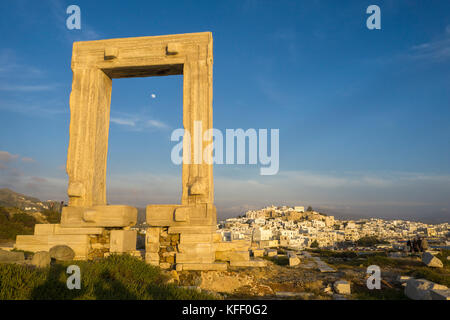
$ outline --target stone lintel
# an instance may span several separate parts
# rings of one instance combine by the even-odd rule
[[[135,225],[137,221],[137,209],[131,206],[119,205],[109,205],[105,206],[81,207],[71,207],[73,206],[64,207],[62,211],[61,222],[61,228],[67,228],[94,227],[127,227]]]
[[[146,217],[147,223],[151,226],[158,226],[162,227],[165,226],[173,227],[178,226],[202,226],[215,225],[217,221],[215,208],[213,205],[201,204],[195,205],[148,205],[146,209]]]

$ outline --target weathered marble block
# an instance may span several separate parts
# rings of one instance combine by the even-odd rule
[[[73,249],[75,253],[75,260],[87,259],[89,251],[90,246],[89,235],[18,235],[16,239],[15,248],[21,250],[34,252],[43,251],[49,251],[53,246],[60,245],[66,245]]]
[[[98,227],[126,227],[135,225],[137,221],[137,209],[131,206],[119,205],[110,205],[106,206],[82,207],[64,207],[62,211],[61,222],[61,227],[65,228]]]
[[[136,247],[137,231],[133,230],[112,230],[110,234],[110,253],[124,253],[136,251]]]

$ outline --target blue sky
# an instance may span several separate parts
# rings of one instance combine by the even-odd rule
[[[0,70],[0,186],[46,199],[65,199],[67,180],[64,168],[68,143],[69,104],[72,76],[70,64],[73,41],[211,31],[214,39],[214,127],[224,131],[228,128],[280,128],[280,170],[276,176],[261,176],[256,165],[215,165],[215,201],[221,218],[268,204],[311,205],[331,214],[450,221],[450,1],[190,1],[79,1],[1,1],[0,6],[1,17]],[[179,203],[181,191],[181,167],[171,164],[171,131],[182,126],[182,76],[113,80],[108,166],[108,202],[141,206],[152,203]],[[381,30],[367,30],[365,8],[376,3],[381,9]],[[71,3],[81,7],[81,30],[68,30],[66,9]]]

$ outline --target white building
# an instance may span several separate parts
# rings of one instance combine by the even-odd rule
[[[271,240],[272,236],[272,231],[271,229],[255,228],[253,231],[253,241],[260,241]]]

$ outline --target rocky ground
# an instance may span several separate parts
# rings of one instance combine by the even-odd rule
[[[320,299],[324,300],[337,299],[407,299],[404,292],[405,280],[399,280],[400,276],[413,276],[417,273],[418,278],[429,277],[433,280],[444,285],[450,280],[450,269],[446,266],[438,270],[424,266],[419,257],[415,256],[392,258],[381,255],[332,254],[321,252],[299,252],[300,264],[291,268],[288,264],[288,258],[281,249],[278,256],[273,258],[267,258],[268,266],[263,268],[230,268],[225,272],[212,271],[208,272],[182,272],[177,275],[180,285],[192,287],[202,290],[217,293],[223,298],[228,299]],[[367,276],[367,267],[374,264],[381,267],[381,290],[369,290],[366,284]],[[343,281],[349,284],[350,293],[336,287],[336,281]],[[335,272],[321,272],[317,266],[323,262],[330,266]],[[429,272],[428,276],[425,271]]]
[[[276,257],[265,257],[268,266],[251,268],[231,267],[226,271],[195,272],[191,271],[164,271],[166,282],[174,284],[178,287],[187,287],[201,293],[210,293],[218,299],[298,299],[307,300],[316,299],[325,300],[378,299],[395,300],[412,298],[417,300],[428,299],[450,299],[450,250],[420,254],[406,254],[402,253],[335,251],[317,250],[299,252],[295,253],[279,248]],[[0,249],[0,264],[9,263],[45,268],[50,267],[51,261],[71,261],[75,253],[67,246],[56,246],[48,252],[30,253]],[[370,290],[367,286],[367,267],[376,265],[381,269],[381,288]],[[130,257],[136,263],[141,261],[134,257]]]

